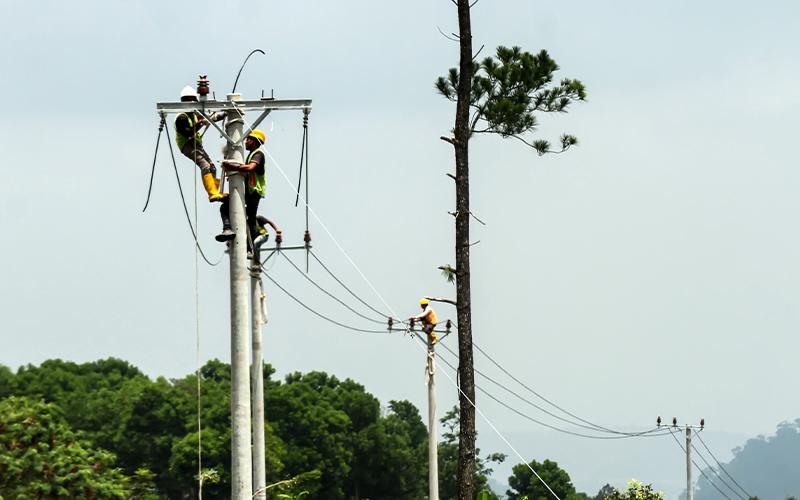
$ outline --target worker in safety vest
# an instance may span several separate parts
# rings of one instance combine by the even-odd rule
[[[422,330],[430,337],[431,345],[435,344],[438,340],[434,329],[438,321],[436,313],[429,303],[429,299],[421,298],[420,304],[422,311],[419,315],[409,318],[409,320],[420,321],[423,325]]]
[[[252,130],[245,139],[245,148],[249,152],[245,163],[240,163],[230,160],[223,160],[224,167],[230,171],[245,172],[245,210],[250,237],[247,244],[261,233],[257,219],[257,211],[260,200],[265,196],[266,181],[265,156],[260,147],[265,143],[266,135],[260,130]],[[229,215],[229,203],[227,197],[221,205],[220,210],[223,226],[223,231],[216,236],[216,240],[221,242],[230,241],[236,236],[232,230]]]
[[[227,196],[219,192],[220,181],[216,177],[216,169],[210,157],[203,148],[201,130],[208,122],[198,113],[193,111],[178,114],[175,120],[175,139],[178,147],[182,154],[194,162],[201,169],[203,185],[208,194],[209,202],[220,202]],[[186,86],[181,92],[181,102],[198,102],[197,93],[193,88]],[[225,112],[217,112],[210,117],[214,121],[219,121],[225,118]]]

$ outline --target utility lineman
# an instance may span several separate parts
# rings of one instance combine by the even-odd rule
[[[265,196],[266,186],[265,155],[260,149],[266,138],[265,134],[260,130],[253,130],[247,137],[245,141],[245,147],[249,153],[244,164],[228,160],[222,162],[228,170],[244,172],[246,176],[246,186],[245,205],[247,224],[249,232],[248,248],[251,248],[250,241],[255,240],[260,233],[257,217],[258,206],[261,199]],[[223,226],[223,231],[216,237],[217,241],[223,242],[233,239],[235,235],[231,228],[227,198],[219,208]]]
[[[182,154],[194,162],[201,170],[203,186],[207,192],[210,202],[222,202],[226,196],[219,191],[220,181],[216,177],[216,169],[210,157],[202,146],[202,135],[200,130],[207,122],[198,112],[184,112],[177,115],[175,121],[175,141]],[[187,86],[181,91],[180,102],[198,102],[197,92],[193,88]],[[210,117],[214,121],[219,121],[225,118],[225,112],[217,112]]]
[[[434,330],[438,320],[436,313],[429,303],[429,299],[422,298],[420,301],[420,307],[422,308],[422,312],[416,316],[409,318],[409,321],[421,321],[423,325],[422,330],[429,336],[431,345],[435,345],[438,339]]]

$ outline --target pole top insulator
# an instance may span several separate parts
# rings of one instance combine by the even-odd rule
[[[305,230],[304,235],[303,241],[305,242],[306,247],[308,247],[310,243],[312,238],[311,237],[309,230]]]
[[[210,86],[209,88],[210,83],[206,75],[200,74],[197,83],[197,94],[202,97],[207,96],[210,92]]]
[[[276,234],[275,239],[276,246],[280,246],[283,240],[282,235],[282,231],[280,230],[276,230]]]

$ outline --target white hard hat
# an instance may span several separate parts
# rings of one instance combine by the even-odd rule
[[[180,96],[182,101],[183,100],[197,100],[197,93],[195,89],[189,86],[185,86],[181,91]]]

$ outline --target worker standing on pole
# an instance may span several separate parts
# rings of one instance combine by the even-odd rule
[[[232,171],[237,171],[246,173],[245,183],[246,187],[245,202],[246,217],[250,240],[254,240],[260,233],[257,217],[258,206],[261,199],[265,196],[266,184],[265,155],[260,149],[267,138],[262,130],[254,130],[246,137],[245,147],[249,153],[244,164],[227,160],[223,161],[225,168]],[[232,240],[235,236],[230,223],[228,199],[225,199],[220,207],[220,213],[224,230],[216,236],[217,241],[223,242]],[[248,248],[250,248],[250,241],[248,241]]]
[[[429,336],[431,345],[435,345],[438,339],[434,330],[438,320],[436,313],[429,303],[429,299],[423,298],[420,301],[420,306],[423,310],[419,315],[409,318],[409,321],[421,321],[423,325],[422,330]]]
[[[201,129],[207,122],[199,113],[191,111],[178,114],[175,120],[175,138],[178,148],[182,154],[194,162],[201,170],[203,186],[207,192],[210,202],[222,202],[226,196],[219,191],[220,181],[216,177],[216,169],[210,157],[202,146],[202,138]],[[181,102],[198,102],[197,92],[187,85],[181,92]],[[214,121],[219,121],[225,118],[225,112],[217,112],[210,117]]]

